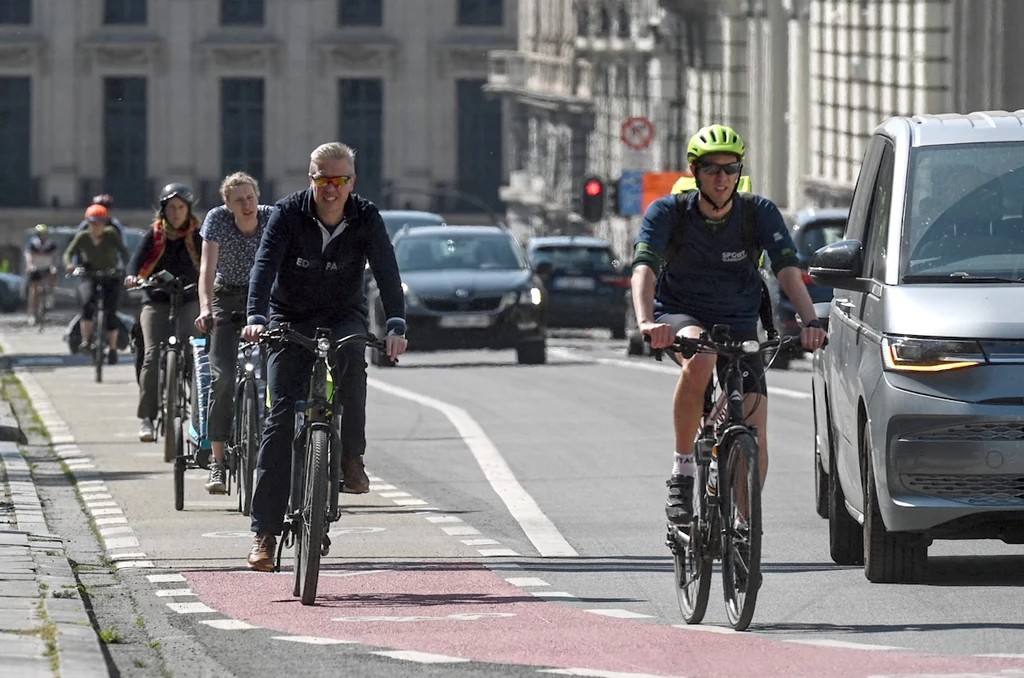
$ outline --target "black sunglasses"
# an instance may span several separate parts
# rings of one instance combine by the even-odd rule
[[[710,175],[716,175],[723,171],[728,175],[734,175],[738,173],[742,170],[742,163],[737,161],[732,163],[721,164],[710,162],[705,162],[698,164],[698,169],[703,172]]]

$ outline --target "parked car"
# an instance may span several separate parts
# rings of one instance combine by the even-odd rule
[[[0,311],[7,313],[13,313],[25,307],[26,301],[26,290],[24,278],[21,275],[12,273],[0,273]]]
[[[78,290],[80,279],[67,274],[61,261],[65,250],[77,232],[77,226],[59,226],[49,228],[49,236],[57,243],[57,284],[53,297],[54,306],[81,306]],[[146,232],[135,228],[124,228],[124,234],[125,244],[130,253],[134,253]],[[121,294],[118,306],[122,308],[140,305],[140,295]],[[24,242],[22,248],[22,263],[29,242],[35,235],[34,229],[26,229]]]
[[[833,294],[832,288],[815,283],[807,273],[808,264],[812,255],[820,248],[842,239],[849,212],[847,208],[809,208],[799,211],[789,229],[797,251],[797,256],[803,279],[813,302],[822,303],[831,301]],[[776,293],[773,297],[775,327],[781,336],[799,335],[801,328],[794,305],[784,290],[773,280]],[[772,368],[787,369],[791,360],[804,354],[805,350],[796,344],[788,351],[778,353],[772,364]]]
[[[381,210],[380,213],[389,235],[393,239],[397,233],[405,227],[413,229],[425,226],[432,226],[445,225],[446,221],[442,215],[430,212],[410,210]]]
[[[521,246],[508,230],[493,226],[426,226],[398,233],[394,241],[395,252],[402,277],[411,350],[434,351],[464,349],[515,349],[520,364],[540,364],[546,362],[546,318],[547,294],[539,277],[530,267]],[[367,290],[371,331],[382,337],[386,321],[375,278],[371,279]],[[369,358],[379,367],[391,364],[372,351]]]
[[[815,441],[816,510],[828,519],[831,558],[842,565],[863,563],[866,578],[874,582],[920,582],[926,571],[928,548],[934,539],[993,539],[1024,545],[1024,318],[1019,311],[1024,305],[1024,111],[890,118],[874,130],[858,177],[844,239],[821,248],[810,260],[809,275],[818,284],[837,290],[828,308],[830,344],[814,355],[812,376]]]
[[[527,244],[527,253],[531,266],[538,271],[541,264],[547,264],[542,280],[548,292],[548,327],[567,328],[609,328],[614,339],[625,339],[625,300],[622,292],[630,287],[630,271],[622,267],[608,242],[597,238],[573,236],[535,237]]]

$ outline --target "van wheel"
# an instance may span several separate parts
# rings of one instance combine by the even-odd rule
[[[874,477],[869,426],[865,421],[862,437],[862,453],[866,462],[867,470],[865,482],[865,512],[863,528],[864,558],[864,570],[867,580],[876,583],[914,583],[923,581],[927,564],[927,546],[915,535],[894,533],[887,530],[881,516]]]
[[[828,508],[830,556],[837,565],[859,565],[863,563],[864,554],[863,535],[861,527],[849,513],[845,505],[845,496],[841,487],[837,470],[836,451],[831,449],[828,479]]]

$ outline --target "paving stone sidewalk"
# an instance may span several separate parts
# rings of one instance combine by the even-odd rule
[[[46,677],[79,678],[107,677],[111,675],[98,635],[94,629],[60,536],[49,532],[29,466],[15,441],[0,441],[0,662],[3,676],[22,678]],[[13,418],[8,402],[0,400],[0,419],[9,423]]]

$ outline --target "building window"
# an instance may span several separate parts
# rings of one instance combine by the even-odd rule
[[[457,22],[458,26],[503,26],[503,0],[459,0]]]
[[[221,0],[221,25],[263,25],[265,21],[265,5],[264,0]]]
[[[599,11],[598,24],[599,22],[598,31],[598,35],[601,37],[609,37],[611,33],[611,15],[606,5],[602,5]]]
[[[240,171],[247,172],[259,181],[264,180],[264,137],[265,115],[264,82],[263,78],[229,78],[221,80],[221,121],[222,137],[221,148],[222,174],[226,175]]]
[[[338,24],[342,26],[383,26],[383,0],[340,0],[338,11]]]
[[[475,197],[493,208],[500,208],[499,189],[502,178],[502,123],[501,102],[496,99],[488,99],[482,90],[487,80],[469,79],[457,81],[457,136],[458,142],[457,157],[458,161],[457,176],[459,191]],[[480,208],[463,199],[460,203],[461,211],[479,212]]]
[[[104,23],[108,25],[145,25],[147,21],[147,0],[105,0],[105,6]]]
[[[354,192],[377,203],[382,200],[383,178],[383,85],[381,79],[340,79],[339,84],[339,139],[356,150],[356,181]]]
[[[591,15],[589,6],[584,5],[577,8],[577,35],[581,37],[585,37],[589,36],[590,30],[590,23]]]
[[[31,24],[32,12],[32,4],[31,0],[0,0],[0,24]]]
[[[36,199],[35,183],[30,175],[31,99],[31,81],[29,77],[0,77],[0,207],[19,207],[34,206]]]
[[[128,208],[145,208],[154,204],[148,180],[147,129],[147,80],[143,77],[111,77],[104,79],[104,191],[117,196],[118,205]]]
[[[619,6],[617,13],[617,37],[625,39],[629,38],[631,34],[630,16],[625,6]]]

